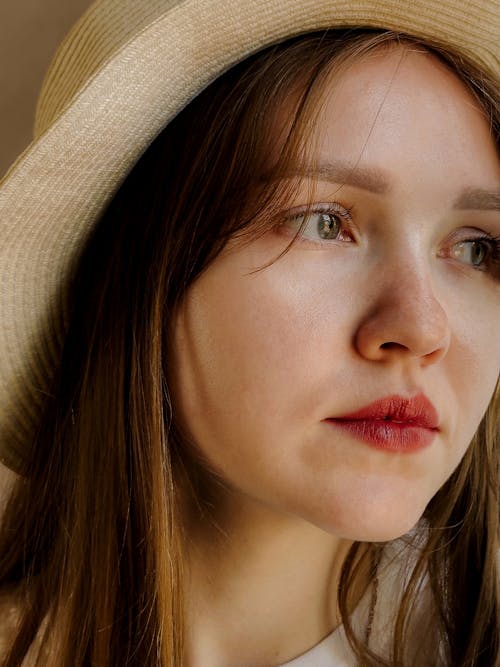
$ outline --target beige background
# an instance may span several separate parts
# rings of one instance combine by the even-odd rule
[[[71,26],[91,3],[91,0],[0,0],[0,178],[20,152],[29,144],[32,134],[36,100],[45,72],[58,44]]]

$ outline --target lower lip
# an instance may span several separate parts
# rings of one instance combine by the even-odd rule
[[[429,446],[435,438],[437,430],[416,425],[406,422],[399,423],[388,420],[349,420],[327,419],[327,423],[346,431],[351,435],[377,449],[392,452],[414,452]]]

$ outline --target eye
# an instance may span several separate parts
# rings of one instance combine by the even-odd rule
[[[466,239],[455,244],[451,253],[453,257],[466,264],[471,265],[474,269],[491,273],[494,277],[498,278],[500,274],[500,239],[486,234],[480,237],[470,239]]]
[[[471,264],[476,267],[480,267],[484,262],[486,260],[491,249],[489,245],[487,245],[485,241],[471,240],[463,241],[457,244],[456,245],[453,251],[453,256],[458,259],[467,263]]]
[[[292,211],[286,216],[286,220],[281,225],[296,235],[299,239],[318,242],[339,240],[348,241],[352,240],[348,232],[351,221],[350,211],[353,209],[348,210],[338,203],[326,205],[310,210]]]
[[[498,249],[499,242],[492,238],[486,237],[487,238],[472,239],[455,244],[453,251],[453,257],[478,268],[482,266],[487,259]]]

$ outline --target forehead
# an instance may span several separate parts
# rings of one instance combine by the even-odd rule
[[[456,177],[456,187],[488,187],[494,189],[500,184],[500,166],[497,149],[486,114],[467,86],[440,58],[419,46],[392,43],[357,58],[353,57],[341,67],[332,69],[308,102],[312,112],[306,140],[302,148],[306,161],[328,165],[333,159],[347,168],[364,166],[388,173],[388,180],[397,179],[404,174],[420,178],[425,170],[430,178],[453,182],[449,175]]]

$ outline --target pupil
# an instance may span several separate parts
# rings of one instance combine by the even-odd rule
[[[320,237],[324,239],[333,239],[338,235],[339,231],[340,224],[337,218],[330,214],[321,214],[318,224],[318,232]]]
[[[484,260],[485,254],[485,250],[484,246],[478,243],[477,242],[474,246],[473,253],[473,263],[476,265],[480,264]]]

